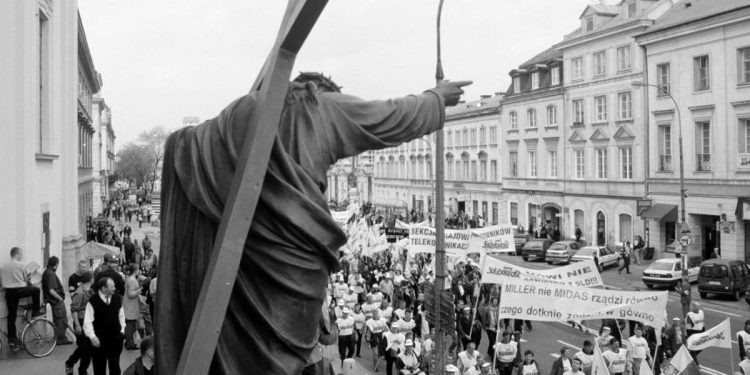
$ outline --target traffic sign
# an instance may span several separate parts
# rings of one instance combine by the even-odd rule
[[[687,247],[691,245],[692,245],[693,241],[692,236],[688,234],[685,234],[680,237],[680,243],[683,247]]]
[[[641,199],[637,200],[637,214],[638,216],[642,216],[652,205],[652,200],[650,199]]]

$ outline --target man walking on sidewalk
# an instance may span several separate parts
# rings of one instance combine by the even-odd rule
[[[110,277],[103,277],[96,282],[97,292],[90,298],[85,310],[84,323],[84,332],[91,341],[92,345],[92,358],[94,369],[94,375],[106,375],[108,367],[110,375],[121,375],[119,363],[122,350],[124,337],[125,317],[122,305],[122,297],[115,292],[115,283]]]
[[[631,253],[630,243],[629,241],[625,242],[625,243],[621,252],[621,256],[623,260],[623,264],[618,270],[618,274],[621,274],[621,272],[624,268],[626,270],[627,274],[631,274],[630,270],[629,269]]]
[[[91,344],[89,340],[83,332],[85,308],[93,292],[91,288],[93,280],[93,274],[87,270],[80,276],[80,285],[72,295],[71,300],[71,313],[75,334],[76,332],[77,347],[73,354],[72,354],[65,363],[65,367],[66,375],[73,375],[73,366],[80,360],[78,373],[81,375],[88,374],[88,368],[91,362]]]

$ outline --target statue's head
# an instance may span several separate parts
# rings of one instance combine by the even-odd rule
[[[342,87],[338,86],[331,78],[330,76],[326,77],[322,73],[314,72],[302,72],[292,81],[294,82],[303,84],[307,85],[309,83],[314,84],[318,91],[325,92],[333,92],[340,93]]]

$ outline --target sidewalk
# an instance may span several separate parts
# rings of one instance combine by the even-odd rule
[[[75,345],[58,346],[49,356],[41,358],[34,358],[28,355],[25,351],[21,350],[14,353],[10,353],[3,336],[3,349],[0,353],[0,374],[6,375],[22,375],[65,374],[65,360],[72,354],[75,349]],[[140,351],[136,350],[127,351],[123,350],[120,359],[120,367],[123,372],[140,355]],[[89,373],[93,373],[93,368],[89,366]],[[77,374],[77,365],[75,368]]]

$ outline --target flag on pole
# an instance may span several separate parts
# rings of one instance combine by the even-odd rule
[[[703,350],[709,347],[718,347],[731,349],[731,340],[730,321],[728,317],[725,320],[707,331],[691,335],[687,340],[687,346],[689,350]]]
[[[609,375],[609,371],[606,363],[602,355],[602,353],[599,347],[598,342],[595,341],[595,345],[593,353],[592,365],[591,370],[591,375]]]
[[[639,374],[637,375],[654,375],[652,370],[651,368],[645,359],[641,362],[641,363],[639,367]]]
[[[686,345],[682,345],[680,348],[671,360],[666,369],[663,371],[664,375],[701,375],[700,370],[690,355]]]

